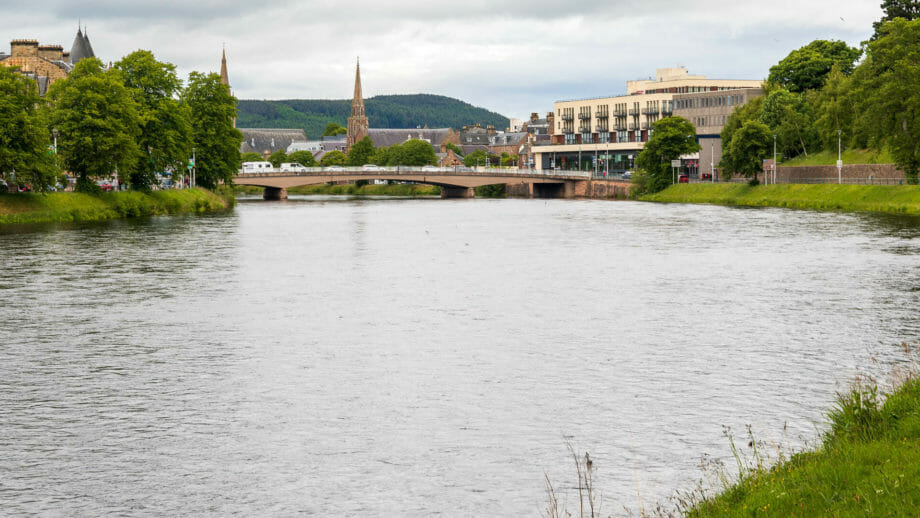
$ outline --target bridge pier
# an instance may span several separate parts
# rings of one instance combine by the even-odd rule
[[[441,199],[452,198],[475,198],[474,188],[463,187],[443,186],[441,188]]]
[[[288,199],[287,190],[284,188],[269,187],[265,187],[263,197],[264,200],[271,200],[275,201]]]

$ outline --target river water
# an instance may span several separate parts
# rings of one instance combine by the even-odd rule
[[[575,470],[567,446],[591,453],[605,513],[650,506],[699,481],[701,456],[730,459],[723,425],[742,435],[749,424],[759,437],[796,449],[818,438],[835,395],[861,371],[883,375],[900,359],[898,343],[919,336],[918,219],[784,210],[566,200],[341,199],[310,197],[280,202],[243,201],[232,214],[9,228],[0,233],[0,508],[8,515],[125,516],[537,516],[545,507],[544,472],[574,505]]]

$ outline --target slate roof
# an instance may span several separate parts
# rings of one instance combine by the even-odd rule
[[[95,57],[93,49],[87,35],[86,35],[79,27],[70,52],[70,63],[74,65],[83,59]]]
[[[408,140],[413,139],[427,140],[431,143],[433,147],[439,148],[450,133],[450,128],[424,129],[389,129],[371,128],[367,131],[375,147],[388,147],[397,144],[401,144]]]
[[[519,145],[527,137],[528,133],[524,132],[515,132],[513,133],[502,133],[494,135],[490,138],[489,144],[492,146],[508,146]]]
[[[274,152],[278,150],[285,150],[295,142],[307,142],[308,140],[303,129],[277,129],[273,128],[269,129],[259,128],[239,128],[244,137],[240,149],[241,153],[251,152],[264,153],[265,151]]]

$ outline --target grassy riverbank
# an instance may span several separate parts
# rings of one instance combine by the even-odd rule
[[[378,185],[370,184],[359,186],[353,184],[337,185],[314,185],[295,187],[288,189],[288,194],[301,195],[341,195],[364,196],[440,196],[440,187],[428,185],[406,184]],[[264,188],[250,186],[234,186],[233,190],[234,194],[261,195]]]
[[[820,210],[832,210],[858,212],[879,212],[903,214],[920,214],[920,186],[912,185],[848,185],[826,184],[815,185],[797,184],[762,185],[754,187],[743,184],[714,184],[701,183],[674,185],[658,193],[641,197],[643,201],[675,203],[697,203],[736,206],[773,207]]]
[[[920,381],[912,377],[892,393],[881,404],[875,388],[860,387],[839,398],[837,406],[829,414],[831,425],[820,447],[814,451],[800,453],[770,468],[756,465],[744,468],[739,482],[726,486],[717,496],[700,501],[686,512],[686,516],[694,518],[736,516],[915,516],[920,506]]]
[[[145,193],[133,191],[106,193],[97,196],[81,193],[55,193],[41,194],[25,193],[0,195],[0,224],[84,221],[94,221],[166,214],[215,212],[231,208],[236,200],[231,196],[222,196],[203,189],[189,189],[187,190],[170,190]]]
[[[887,149],[876,150],[872,149],[845,149],[842,154],[842,159],[845,164],[888,164],[893,163],[893,159],[890,153]],[[835,165],[838,158],[837,150],[831,151],[823,151],[810,153],[807,155],[800,155],[792,159],[780,162],[778,166],[806,166]]]

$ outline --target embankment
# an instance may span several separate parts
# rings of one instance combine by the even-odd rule
[[[383,185],[369,184],[360,186],[353,184],[338,184],[332,185],[321,184],[288,188],[288,194],[299,195],[341,195],[364,196],[440,196],[440,188],[436,186],[411,184],[401,184]],[[259,195],[263,193],[263,187],[245,186],[234,185],[233,190],[234,194]]]
[[[642,201],[673,203],[692,203],[758,207],[777,207],[799,209],[865,212],[879,212],[901,214],[920,214],[920,185],[892,185],[788,184],[749,186],[745,184],[711,184],[701,183],[674,185],[658,193],[641,197]]]
[[[133,191],[106,193],[97,196],[83,193],[55,193],[41,194],[25,193],[0,195],[0,224],[38,223],[53,222],[91,221],[170,214],[191,213],[205,213],[222,211],[233,207],[235,200],[231,195],[223,196],[204,189],[197,189],[156,191],[145,193]]]

